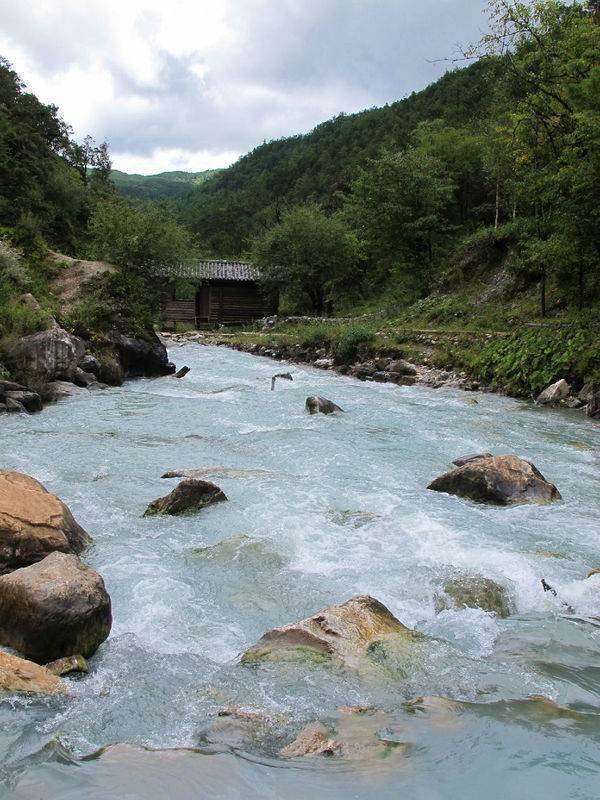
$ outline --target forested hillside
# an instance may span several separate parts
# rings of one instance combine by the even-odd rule
[[[360,168],[365,166],[385,148],[402,149],[409,145],[415,128],[423,121],[439,119],[450,125],[476,124],[487,115],[492,102],[498,72],[494,62],[481,60],[464,69],[452,71],[425,90],[393,104],[350,115],[342,114],[318,126],[309,134],[275,140],[259,146],[186,197],[181,206],[182,219],[220,255],[236,255],[248,248],[251,236],[280,221],[283,210],[300,203],[319,202],[327,213],[340,208]]]
[[[110,176],[113,183],[121,195],[126,197],[156,200],[182,197],[211,177],[217,174],[220,170],[207,170],[200,172],[192,172],[178,171],[164,172],[152,175],[131,174],[113,169]]]
[[[267,287],[280,289],[284,309],[317,313],[361,307],[378,297],[381,307],[399,309],[444,287],[457,291],[463,283],[496,275],[507,297],[537,286],[536,315],[594,304],[600,293],[600,31],[598,2],[568,4],[547,0],[527,4],[505,0],[490,3],[490,30],[465,60],[471,65],[451,72],[425,90],[392,105],[330,120],[308,134],[263,144],[190,194],[180,204],[180,217],[219,257],[249,253],[261,265]]]

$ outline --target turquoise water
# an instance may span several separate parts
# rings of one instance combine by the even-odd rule
[[[280,382],[272,393],[269,380],[282,364],[225,349],[188,345],[171,350],[172,359],[193,369],[185,379],[141,380],[85,398],[64,401],[35,416],[3,418],[0,426],[1,466],[31,474],[64,499],[95,542],[84,558],[103,574],[113,602],[114,624],[110,638],[91,660],[91,674],[68,679],[69,697],[44,701],[13,697],[0,699],[0,796],[20,798],[170,798],[355,798],[596,798],[600,796],[600,623],[600,575],[586,580],[587,571],[600,565],[600,427],[574,412],[539,410],[509,398],[483,394],[473,406],[464,392],[365,383],[294,365],[294,383]],[[239,665],[238,655],[271,627],[293,621],[357,594],[372,594],[387,605],[401,621],[425,634],[413,664],[385,665],[366,674],[319,666],[263,665],[255,669]],[[458,455],[485,450],[526,456],[562,491],[563,502],[549,506],[485,507],[425,489]],[[308,723],[318,719],[342,729],[347,718],[339,708],[359,703],[381,710],[353,721],[359,741],[388,743],[385,759],[367,749],[350,759],[315,757],[289,762],[276,755]],[[176,468],[229,468],[213,477],[230,499],[191,518],[141,518],[147,504],[177,485],[160,474]],[[475,609],[434,611],[443,578],[465,572],[482,574],[506,586],[517,613],[503,620]],[[306,416],[303,399],[314,392],[330,398],[347,411],[334,417]],[[216,716],[226,705],[261,711],[267,720],[236,723]],[[423,694],[461,701],[457,706],[408,709],[402,703]],[[527,698],[540,694],[567,708],[565,712]],[[557,599],[541,590],[542,576],[559,591]]]

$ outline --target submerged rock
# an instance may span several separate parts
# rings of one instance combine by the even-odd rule
[[[594,576],[595,575],[600,574],[600,566],[589,571],[587,575],[587,578],[590,578]]]
[[[348,526],[354,528],[360,528],[377,518],[377,514],[368,511],[338,510],[336,509],[329,512],[329,517],[333,523],[340,526]]]
[[[45,664],[45,668],[55,675],[62,676],[74,673],[74,672],[85,673],[89,673],[89,667],[86,659],[80,655],[71,655]]]
[[[333,738],[327,728],[321,722],[313,722],[305,727],[292,742],[282,749],[279,753],[280,757],[288,759],[301,757],[309,755],[332,755],[340,751],[342,746],[340,742]]]
[[[356,596],[338,606],[333,606],[301,621],[268,631],[257,643],[243,654],[242,663],[249,663],[265,660],[293,660],[303,656],[320,659],[336,658],[349,665],[355,665],[360,657],[365,655],[370,646],[392,633],[411,642],[415,633],[402,624],[382,603],[370,596]]]
[[[429,485],[427,489],[452,494],[476,501],[503,505],[532,502],[543,503],[562,499],[556,487],[545,479],[533,464],[515,456],[506,455],[480,458],[469,462],[437,478]]]
[[[193,479],[186,479],[181,482],[171,493],[150,503],[143,516],[163,515],[175,515],[190,514],[210,505],[227,500],[226,496],[219,487],[208,481]]]
[[[360,761],[387,759],[392,753],[402,756],[406,753],[407,745],[396,738],[393,729],[393,720],[384,712],[362,707],[358,712],[354,709],[340,709],[342,715],[329,725],[318,722],[314,722],[303,728],[294,740],[279,752],[279,756],[286,759],[313,756],[337,757],[345,760]]]
[[[256,477],[273,475],[275,473],[260,469],[249,469],[221,467],[213,467],[198,469],[178,469],[165,472],[161,477],[166,479],[179,477],[188,478],[201,479],[209,476],[213,476],[235,478]]]
[[[77,556],[60,553],[53,553],[40,562],[0,577],[0,643],[11,647],[37,662],[45,663],[67,656],[79,654],[89,658],[109,635],[112,623],[110,598],[100,575],[80,561]]]
[[[13,655],[0,651],[0,691],[14,693],[12,692],[50,695],[55,694],[64,694],[66,691],[63,683],[58,676],[47,668]]]
[[[443,588],[445,593],[450,599],[453,606],[460,609],[469,608],[476,608],[493,613],[502,618],[510,616],[513,610],[507,592],[505,588],[491,579],[478,575],[467,575],[445,581]],[[446,608],[447,604],[443,598],[438,598],[437,603],[440,610]]]
[[[313,415],[318,413],[327,414],[344,411],[341,408],[331,401],[325,398],[318,396],[311,396],[306,399],[305,407],[309,414]]]
[[[57,497],[49,493],[41,483],[27,475],[9,471],[0,471],[0,572],[5,572],[35,563],[54,551],[79,554],[92,539],[75,520],[66,505]]]
[[[565,399],[569,396],[571,390],[569,385],[563,378],[543,390],[538,396],[535,401],[537,405],[551,405],[556,404]]]

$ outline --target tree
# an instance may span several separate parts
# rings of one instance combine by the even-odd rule
[[[345,208],[346,217],[363,242],[372,263],[383,265],[384,273],[380,278],[387,278],[393,265],[400,265],[402,270],[415,274],[423,289],[429,284],[433,268],[435,241],[446,224],[445,211],[452,198],[454,186],[440,160],[419,149],[409,149],[401,153],[386,152],[361,173],[354,183]]]
[[[491,30],[482,40],[483,52],[499,57],[504,70],[504,89],[509,107],[506,128],[511,128],[511,147],[517,182],[521,184],[521,196],[530,198],[527,213],[533,219],[525,246],[528,264],[534,266],[539,276],[541,313],[546,314],[546,283],[551,274],[568,283],[577,275],[579,305],[583,300],[583,274],[592,257],[597,233],[596,201],[598,131],[594,108],[598,88],[593,77],[600,64],[600,28],[597,17],[597,3],[591,3],[587,9],[578,4],[565,5],[557,0],[534,0],[530,4],[513,0],[490,0]],[[499,176],[503,171],[500,157],[494,167]]]
[[[338,216],[328,217],[315,205],[303,205],[283,213],[281,223],[255,238],[252,250],[253,261],[261,269],[261,280],[266,291],[278,291],[283,294],[289,303],[301,310],[309,310],[320,315],[337,301],[341,288],[348,279],[355,280],[360,253],[357,239]]]
[[[125,268],[129,267],[141,272],[155,264],[174,263],[186,257],[190,252],[192,246],[190,234],[160,205],[149,202],[131,203],[119,197],[112,197],[99,201],[92,212],[89,223],[92,251],[96,257],[110,261]]]

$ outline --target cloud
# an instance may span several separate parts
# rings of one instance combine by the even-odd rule
[[[115,165],[122,169],[203,168],[226,164],[264,140],[308,130],[330,116],[396,100],[440,77],[447,64],[431,62],[455,54],[457,42],[477,39],[484,25],[484,0],[280,0],[276,4],[271,0],[174,0],[166,7],[162,0],[89,0],[84,4],[70,0],[31,0],[27,5],[1,0],[0,53],[8,57],[28,84],[46,102],[55,102],[80,137],[89,131],[98,139],[108,138]]]

